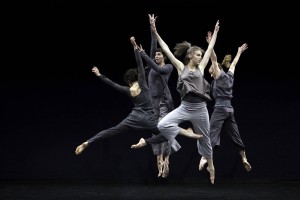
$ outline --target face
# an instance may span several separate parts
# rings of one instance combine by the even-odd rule
[[[196,50],[196,52],[195,50],[191,57],[191,61],[189,62],[193,62],[194,65],[199,65],[202,59],[202,52],[200,50]]]
[[[155,62],[158,64],[160,64],[164,62],[164,57],[162,53],[160,52],[156,52],[155,55]]]

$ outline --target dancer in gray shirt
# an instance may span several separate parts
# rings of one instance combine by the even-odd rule
[[[211,60],[212,64],[209,69],[209,72],[214,79],[211,84],[211,95],[215,101],[214,108],[210,120],[210,130],[211,144],[213,149],[217,149],[218,146],[220,146],[220,134],[222,130],[228,134],[234,144],[237,148],[241,157],[244,168],[248,173],[251,169],[251,166],[248,161],[246,155],[245,150],[245,146],[242,141],[236,121],[234,115],[234,109],[231,103],[231,99],[233,98],[233,93],[234,73],[236,65],[238,62],[241,55],[249,46],[245,43],[239,47],[236,56],[231,64],[231,55],[227,54],[221,65],[217,61],[217,57],[214,50],[211,55]],[[202,156],[199,166],[199,170],[202,170],[207,162],[206,158]],[[208,44],[211,37],[211,32],[208,32],[207,39]],[[224,67],[229,70],[226,72],[224,71]]]

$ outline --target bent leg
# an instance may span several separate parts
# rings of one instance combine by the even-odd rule
[[[193,132],[192,128],[185,129],[181,128],[179,134],[180,135],[181,135],[194,139],[199,139],[203,137],[203,135],[204,134],[200,133],[197,134]]]

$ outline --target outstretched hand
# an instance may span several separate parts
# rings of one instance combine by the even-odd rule
[[[238,48],[238,52],[241,53],[245,51],[248,47],[248,45],[249,44],[245,43],[243,45]]]
[[[92,71],[96,76],[100,76],[101,75],[99,69],[95,66],[93,66]]]
[[[140,52],[143,51],[145,50],[143,49],[141,43],[139,47],[137,44],[134,36],[133,36],[129,38],[131,39],[130,40],[134,48],[134,49],[138,49]]]
[[[140,52],[143,51],[144,51],[144,50],[141,44],[139,45],[141,46],[137,46],[137,47]]]
[[[158,17],[153,15],[155,14],[150,15],[152,14],[148,14],[149,18],[150,25],[153,32],[157,32],[156,27],[156,23],[155,25],[156,22],[156,18]]]
[[[217,32],[218,32],[220,27],[219,24],[219,20],[217,20],[214,31]]]
[[[139,46],[136,44],[135,37],[133,35],[131,38],[130,36],[130,41],[135,49],[136,48]]]
[[[157,16],[154,16],[154,14],[150,15],[152,14],[148,14],[149,18],[150,25],[151,23],[155,23]]]
[[[206,38],[207,43],[209,44],[211,40],[212,36],[212,32],[210,31],[208,31]]]

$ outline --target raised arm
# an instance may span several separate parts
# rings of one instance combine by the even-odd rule
[[[157,40],[156,36],[151,27],[151,21],[154,21],[155,22],[157,17],[154,16],[154,13],[153,15],[149,15],[150,28],[151,34],[151,43],[150,54],[150,58],[153,59],[155,58],[155,54],[157,49]]]
[[[213,49],[216,41],[217,36],[219,29],[219,19],[216,23],[214,30],[214,32],[209,43],[207,50],[206,50],[202,59],[198,67],[199,67],[200,71],[201,71],[203,75],[204,74],[204,70],[207,65],[207,64],[209,60]]]
[[[236,64],[237,64],[241,55],[248,47],[247,43],[244,43],[243,45],[238,48],[238,51],[234,59],[229,68],[229,72],[230,71],[234,74]]]
[[[141,56],[139,51],[143,51],[143,49],[141,45],[140,47],[136,44],[135,37],[131,37],[130,40],[134,48],[134,52],[136,61],[138,68],[138,80],[140,87],[148,88],[145,75],[145,72]]]
[[[209,44],[212,38],[212,32],[210,31],[208,31],[206,38],[207,43]],[[210,56],[211,61],[212,61],[216,60],[217,62],[217,57],[213,48]]]
[[[161,74],[166,74],[170,73],[173,69],[173,66],[171,64],[167,64],[163,67],[159,67],[159,65],[145,53],[144,49],[143,51],[140,51],[142,58],[147,62],[147,66],[151,68],[157,72]]]
[[[92,68],[92,72],[98,77],[99,77],[100,80],[109,85],[120,92],[127,95],[130,95],[129,91],[129,87],[126,86],[122,86],[112,81],[108,78],[100,73],[99,69],[95,66]]]
[[[210,71],[211,75],[214,79],[218,79],[221,73],[221,71],[219,67],[218,66],[217,57],[215,52],[213,48],[211,54],[210,58],[212,65]],[[208,31],[206,38],[207,43],[209,44],[211,40],[212,36],[212,32],[210,31]]]
[[[170,50],[168,46],[162,39],[158,33],[156,27],[156,19],[155,17],[153,21],[153,16],[151,21],[150,19],[150,23],[152,31],[155,33],[157,40],[160,46],[165,53],[166,55],[170,61],[176,68],[178,72],[178,74],[182,74],[181,73],[184,68],[184,64],[181,61],[176,58]],[[149,13],[149,19],[151,15]]]

